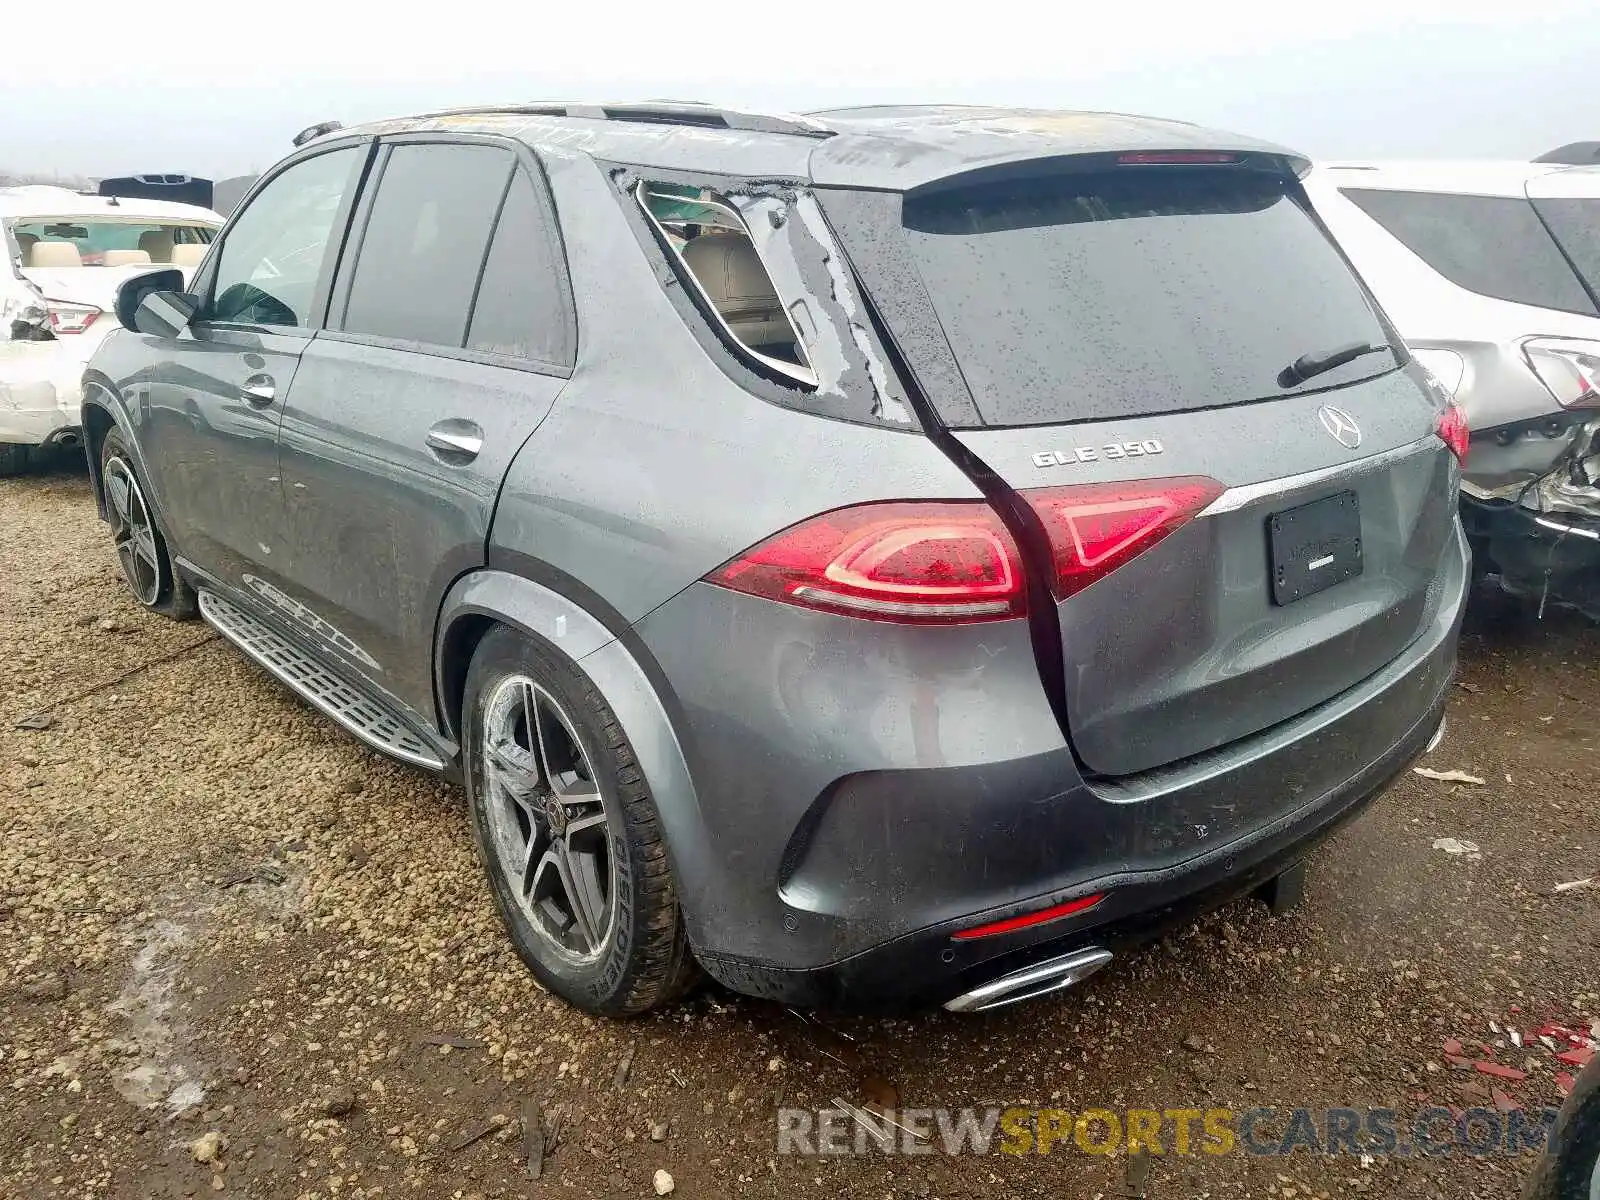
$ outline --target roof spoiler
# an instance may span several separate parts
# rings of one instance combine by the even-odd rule
[[[211,180],[183,174],[146,174],[104,179],[99,182],[96,194],[103,197],[168,201],[210,209],[213,201],[213,184]]]
[[[1564,165],[1593,165],[1600,164],[1600,141],[1581,141],[1564,145],[1531,160],[1535,162]]]

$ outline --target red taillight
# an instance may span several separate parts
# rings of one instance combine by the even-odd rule
[[[1470,429],[1463,409],[1458,403],[1450,402],[1440,416],[1437,427],[1438,436],[1443,440],[1460,463],[1464,465],[1468,457],[1470,441]]]
[[[103,312],[98,307],[55,300],[47,300],[46,304],[52,332],[58,335],[82,333],[87,330]]]
[[[1204,477],[1180,477],[1127,483],[1069,486],[1024,490],[1021,495],[1041,519],[1052,546],[1056,576],[1054,590],[1058,600],[1069,597],[1146,550],[1194,517],[1226,490],[1220,482]]]
[[[805,521],[764,542],[706,577],[710,583],[777,601],[886,621],[945,624],[1013,618],[1025,614],[1025,589],[1021,559],[1013,540],[993,510],[982,501],[903,502],[869,504],[838,510]]]
[[[1031,913],[962,930],[951,935],[954,940],[966,940],[993,936],[1042,924],[1086,911],[1096,906],[1106,897],[1101,893],[1083,897]]]
[[[1116,161],[1120,165],[1218,165],[1239,163],[1240,159],[1237,154],[1214,151],[1159,151],[1155,152],[1136,152],[1119,154]]]
[[[1537,337],[1524,340],[1523,351],[1526,363],[1539,380],[1563,408],[1591,409],[1600,407],[1600,344],[1590,340],[1550,337]]]

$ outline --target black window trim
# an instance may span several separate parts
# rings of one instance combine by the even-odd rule
[[[523,141],[500,135],[457,132],[416,131],[384,136],[379,140],[379,155],[366,172],[342,255],[325,302],[325,318],[315,335],[319,339],[395,350],[512,369],[555,378],[571,378],[577,357],[578,331],[568,260],[545,173],[537,155]],[[480,287],[504,207],[516,175],[521,171],[533,188],[566,327],[564,338],[568,362],[557,362],[346,331],[335,326],[342,323],[353,276],[373,203],[392,147],[409,144],[486,145],[508,151],[508,171],[479,268],[465,330],[470,334]]]
[[[347,190],[335,215],[312,297],[307,323],[293,326],[266,325],[258,323],[197,320],[196,324],[208,331],[232,330],[311,337],[324,327],[332,284],[349,237],[351,214],[371,168],[376,139],[370,135],[358,135],[316,144],[288,157],[257,179],[217,233],[206,256],[191,283],[191,294],[199,303],[202,313],[214,298],[211,293],[223,249],[235,224],[249,209],[261,192],[291,168],[321,155],[351,148],[367,147],[365,159],[358,162],[353,186]]]

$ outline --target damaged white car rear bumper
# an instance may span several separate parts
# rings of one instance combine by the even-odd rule
[[[1495,573],[1506,590],[1538,598],[1542,609],[1548,601],[1575,608],[1600,621],[1600,414],[1571,427],[1553,461],[1542,473],[1489,490],[1462,483],[1462,515],[1478,552],[1486,556],[1484,568]]]
[[[76,445],[80,435],[81,377],[85,364],[58,341],[0,341],[0,443],[31,445]]]

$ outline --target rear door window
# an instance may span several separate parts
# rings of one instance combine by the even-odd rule
[[[497,213],[505,193],[515,158],[507,151],[491,146],[456,144],[399,144],[392,147],[380,176],[351,277],[342,323],[345,332],[460,349],[465,345],[468,320]]]
[[[1232,405],[1285,394],[1278,377],[1296,358],[1356,343],[1381,349],[1314,379],[1314,388],[1349,383],[1396,367],[1382,326],[1360,285],[1318,226],[1291,193],[1293,181],[1244,168],[1124,167],[1110,171],[1066,173],[908,194],[901,215],[913,258],[983,420],[988,425],[1023,425],[1129,417]]]
[[[1490,298],[1592,316],[1597,310],[1528,201],[1518,198],[1347,188],[1340,191],[1429,266],[1457,286]]]
[[[520,169],[514,175],[498,220],[478,289],[467,338],[468,349],[559,366],[571,365],[573,342],[562,262],[533,183]]]

